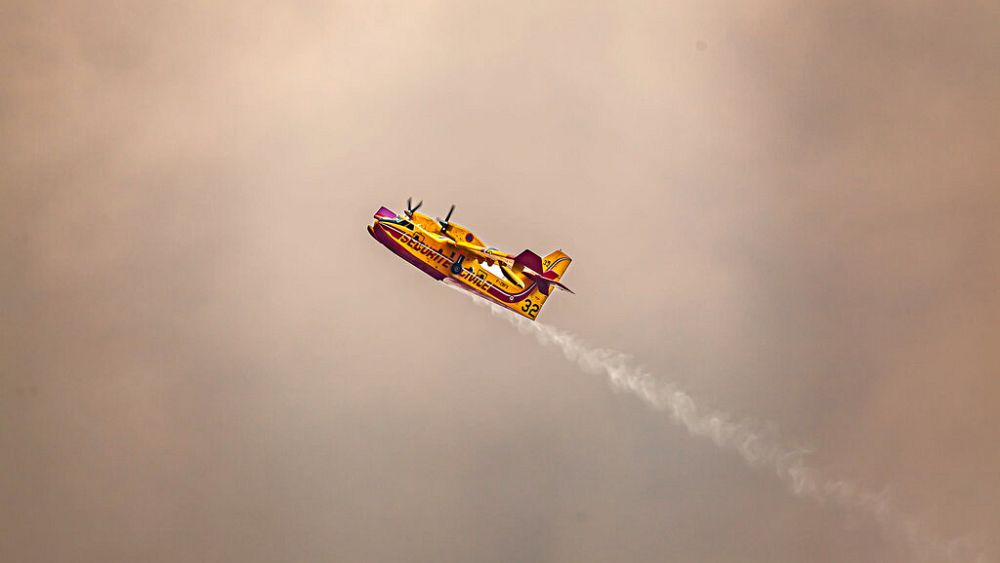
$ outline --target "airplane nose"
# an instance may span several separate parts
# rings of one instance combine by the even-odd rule
[[[372,224],[367,225],[368,233],[374,237],[376,237],[380,233],[385,236],[387,230],[383,224],[384,221],[382,219],[376,218]]]

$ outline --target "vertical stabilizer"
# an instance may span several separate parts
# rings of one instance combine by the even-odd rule
[[[548,275],[544,276],[554,280],[559,280],[569,266],[572,260],[570,257],[560,250],[556,250],[543,258],[542,262],[544,273]],[[553,278],[549,272],[555,273]]]

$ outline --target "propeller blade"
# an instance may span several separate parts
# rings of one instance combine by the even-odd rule
[[[452,204],[448,213],[446,216],[445,220],[446,224],[449,221],[452,214],[455,209],[455,205],[453,204]]]
[[[412,206],[412,198],[408,197],[407,200],[406,210],[405,212],[407,216],[412,218],[413,214],[420,208],[423,202],[422,201],[418,202],[416,206]]]

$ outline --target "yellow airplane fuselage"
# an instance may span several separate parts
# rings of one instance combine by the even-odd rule
[[[521,286],[495,274],[483,256],[463,248],[463,244],[469,247],[483,247],[483,242],[461,225],[449,223],[446,233],[435,220],[425,215],[414,212],[408,216],[398,216],[383,207],[376,213],[373,224],[368,226],[369,233],[391,251],[430,276],[440,281],[451,280],[462,288],[532,320],[536,318],[549,293],[543,292],[538,283],[530,279],[524,279]],[[569,261],[568,257],[561,260]]]

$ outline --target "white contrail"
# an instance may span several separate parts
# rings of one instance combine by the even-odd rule
[[[486,302],[470,295],[476,304],[490,306],[493,315],[504,319],[516,327],[521,334],[533,335],[541,345],[559,347],[567,360],[574,362],[588,373],[603,373],[615,388],[631,393],[656,410],[666,412],[672,421],[682,426],[692,435],[710,439],[720,448],[735,451],[752,467],[770,469],[786,484],[795,496],[869,515],[887,532],[903,541],[917,557],[924,561],[972,562],[985,563],[988,559],[966,539],[945,540],[926,531],[912,518],[894,507],[886,490],[876,493],[851,482],[831,479],[806,463],[807,449],[788,446],[781,441],[772,425],[760,425],[747,420],[735,421],[724,413],[703,411],[688,393],[632,364],[628,356],[615,350],[590,347],[574,335],[536,321],[530,321],[497,305]]]

